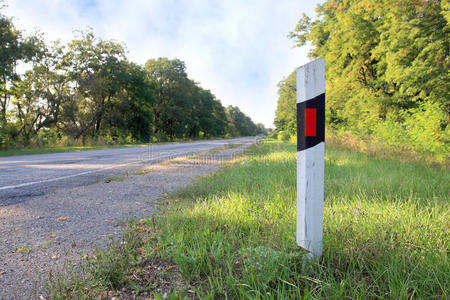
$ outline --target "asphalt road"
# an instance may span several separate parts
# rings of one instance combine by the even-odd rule
[[[23,202],[32,197],[41,196],[60,188],[80,186],[92,184],[102,181],[106,177],[122,175],[144,165],[157,163],[166,160],[181,156],[189,155],[219,148],[231,143],[238,144],[256,140],[255,136],[234,139],[202,141],[198,142],[182,143],[124,148],[58,153],[8,157],[0,158],[0,206],[6,206]]]
[[[122,225],[124,220],[145,218],[153,214],[158,204],[165,200],[164,193],[171,193],[192,183],[200,176],[209,174],[218,168],[222,162],[232,161],[235,155],[241,153],[257,139],[254,138],[238,138],[240,139],[205,141],[189,143],[158,145],[142,147],[9,157],[0,159],[0,300],[9,299],[32,299],[41,297],[48,298],[44,282],[49,278],[49,271],[53,274],[67,271],[67,262],[71,261],[75,265],[94,248],[98,249],[106,247],[111,238],[117,241],[122,238]],[[176,160],[169,164],[157,164],[162,161],[199,152],[205,154],[186,159]],[[231,144],[243,144],[223,151],[207,152]],[[119,176],[129,173],[120,180],[108,181],[104,177]]]

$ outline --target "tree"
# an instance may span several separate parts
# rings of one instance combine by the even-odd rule
[[[156,90],[156,102],[154,107],[155,125],[155,133],[166,135],[171,139],[183,137],[189,130],[192,120],[192,82],[188,79],[184,62],[178,59],[169,60],[168,58],[159,58],[157,59],[151,59],[146,62],[145,68],[148,73],[149,79],[154,85]]]
[[[8,107],[11,100],[11,93],[10,88],[16,80],[19,80],[20,78],[16,70],[17,65],[21,62],[29,62],[38,57],[40,53],[39,49],[42,44],[42,41],[38,35],[23,37],[21,32],[15,28],[10,18],[0,14],[0,121],[0,125],[5,126],[8,121],[7,116]]]
[[[167,139],[223,136],[232,128],[235,135],[247,135],[256,133],[256,127],[250,119],[234,107],[231,117],[217,98],[208,90],[203,89],[197,82],[188,78],[184,61],[177,59],[160,58],[148,60],[144,67],[126,60],[124,45],[110,40],[103,40],[97,37],[90,31],[80,31],[73,40],[65,45],[56,42],[49,46],[45,44],[39,34],[25,37],[14,26],[10,18],[0,15],[0,147],[41,145],[52,138],[54,143],[63,138],[70,140],[80,140],[84,144],[87,138],[119,143],[137,141],[146,142],[154,138]],[[16,66],[26,63],[27,71],[22,74],[16,73]],[[232,120],[233,124],[229,124],[228,119]]]
[[[155,103],[155,88],[148,79],[145,69],[141,66],[133,63],[124,62],[126,70],[126,77],[120,94],[117,98],[117,102],[114,108],[108,111],[105,122],[106,127],[110,135],[116,136],[123,135],[130,135],[135,140],[143,142],[148,142],[153,134],[153,106]]]
[[[261,135],[267,135],[267,130],[264,125],[265,124],[260,123],[256,123],[257,130],[256,134]]]
[[[240,111],[238,107],[229,105],[226,109],[228,120],[230,124],[230,134],[233,136],[251,136],[257,134],[257,128],[250,118]]]
[[[221,136],[225,134],[227,125],[225,110],[221,103],[215,97],[209,90],[205,90],[199,87],[198,88],[198,92],[195,110],[194,111],[198,121],[198,128],[204,135],[209,136]],[[199,135],[199,132],[196,134]]]
[[[210,136],[221,136],[225,135],[228,127],[227,117],[225,108],[220,101],[214,97],[213,101],[212,102],[212,112],[211,112],[214,118],[215,124],[214,129],[215,130],[210,133]]]
[[[331,126],[352,131],[361,136],[372,136],[389,144],[406,144],[418,151],[424,151],[446,155],[449,132],[450,97],[448,79],[450,45],[449,47],[448,4],[437,0],[428,1],[424,0],[379,0],[348,1],[330,0],[317,7],[318,14],[315,21],[304,15],[290,36],[299,47],[309,42],[314,46],[310,54],[314,58],[322,57],[326,59],[327,121]]]
[[[126,66],[123,46],[112,41],[104,41],[96,38],[92,32],[81,32],[79,38],[70,42],[67,47],[67,51],[62,59],[62,65],[66,68],[70,81],[74,83],[74,88],[71,94],[71,101],[68,101],[64,107],[64,122],[62,122],[62,131],[76,139],[82,137],[83,141],[89,135],[99,135],[102,127],[102,122],[108,110],[112,109],[115,98],[119,96],[126,79]]]
[[[295,133],[297,124],[296,121],[296,73],[294,70],[289,76],[278,83],[278,97],[277,108],[275,114],[275,119],[274,123],[278,131],[282,131],[287,130]]]
[[[70,100],[70,91],[69,80],[61,67],[62,51],[62,47],[56,42],[51,48],[44,45],[40,51],[41,55],[40,60],[35,62],[31,70],[26,71],[25,75],[20,80],[16,80],[12,88],[13,102],[13,110],[12,115],[16,121],[17,131],[12,133],[12,137],[16,139],[21,138],[27,145],[33,136],[36,136],[41,129],[59,128],[59,124],[63,106]]]

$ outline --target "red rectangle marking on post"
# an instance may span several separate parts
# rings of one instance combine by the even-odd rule
[[[316,136],[316,108],[305,108],[305,136]]]

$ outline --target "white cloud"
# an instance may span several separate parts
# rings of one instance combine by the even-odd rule
[[[66,42],[73,38],[72,30],[92,27],[95,33],[103,39],[113,39],[125,42],[131,60],[143,64],[147,59],[166,56],[172,58],[176,57],[185,60],[189,76],[200,83],[204,88],[209,89],[226,105],[237,105],[256,122],[261,122],[268,126],[272,125],[277,98],[277,82],[300,65],[307,62],[306,49],[292,48],[292,44],[286,36],[295,26],[302,12],[312,14],[317,1],[271,0],[221,0],[142,0],[128,1],[98,0],[67,1],[61,0],[20,0],[7,2],[8,6],[5,12],[8,16],[14,16],[17,27],[30,31],[35,27],[39,27],[47,36],[50,41],[59,38]]]

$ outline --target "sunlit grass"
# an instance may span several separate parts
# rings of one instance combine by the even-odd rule
[[[172,207],[167,213],[157,218],[159,243],[170,257],[179,264],[184,275],[193,284],[201,284],[203,293],[220,297],[273,297],[290,298],[300,296],[327,297],[366,297],[408,298],[412,296],[427,297],[446,297],[449,285],[448,274],[450,270],[447,257],[449,237],[448,198],[450,177],[445,170],[435,170],[419,164],[407,164],[392,160],[379,159],[362,154],[330,149],[326,152],[326,180],[324,220],[324,256],[318,263],[303,267],[302,252],[295,243],[296,189],[296,145],[267,142],[254,148],[246,161],[202,180],[193,186],[179,193],[178,197],[185,200],[183,204]]]
[[[148,249],[147,260],[155,255],[175,262],[184,278],[186,288],[173,287],[173,294],[207,297],[240,299],[244,298],[291,299],[295,298],[358,299],[382,298],[399,299],[422,298],[448,298],[450,268],[448,258],[449,234],[449,188],[450,176],[446,169],[434,169],[423,165],[376,158],[372,156],[328,148],[326,152],[324,226],[324,254],[319,261],[303,264],[304,251],[295,244],[296,204],[296,144],[269,141],[254,146],[243,161],[228,166],[170,197],[168,206],[162,207],[160,212],[139,223],[137,233],[125,235],[132,238],[127,245],[134,244],[137,236],[141,236],[140,249]],[[98,260],[98,267],[94,267],[94,282],[107,282],[108,274],[99,272],[111,262]],[[128,282],[122,279],[105,288],[114,289]],[[115,250],[109,256],[118,257],[121,253]],[[127,278],[129,270],[120,277]]]

